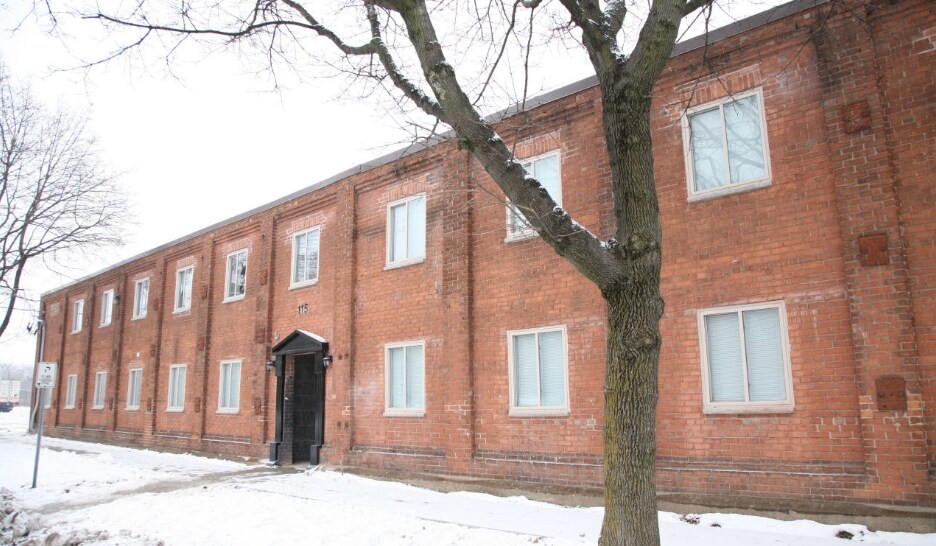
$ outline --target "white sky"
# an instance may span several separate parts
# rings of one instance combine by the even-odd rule
[[[51,107],[59,103],[88,116],[90,132],[97,137],[104,162],[124,174],[121,180],[131,201],[135,224],[127,228],[125,247],[105,250],[100,256],[77,259],[69,276],[57,275],[39,266],[32,272],[27,290],[33,297],[112,264],[288,194],[365,161],[401,147],[409,137],[384,106],[347,96],[343,78],[322,78],[290,83],[288,89],[272,92],[270,80],[236,54],[222,51],[209,56],[184,50],[171,69],[177,78],[167,77],[165,66],[154,66],[118,60],[88,72],[54,70],[76,65],[75,54],[88,55],[98,43],[99,26],[94,22],[73,22],[65,24],[70,34],[67,45],[44,30],[45,22],[26,15],[24,9],[0,5],[0,58],[13,78],[28,82],[34,94]],[[551,52],[531,77],[531,90],[550,89],[585,78],[592,72],[580,50],[562,58]],[[36,337],[26,334],[25,327],[36,318],[29,304],[19,303],[27,310],[18,314],[0,343],[0,362],[33,363]],[[716,25],[725,24],[783,2],[776,0],[737,0],[716,11]]]

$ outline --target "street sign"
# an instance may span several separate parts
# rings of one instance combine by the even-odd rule
[[[55,386],[56,368],[57,364],[53,362],[39,362],[36,377],[36,388],[51,388]]]

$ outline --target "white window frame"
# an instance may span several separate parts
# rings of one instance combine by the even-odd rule
[[[77,387],[78,374],[69,374],[66,379],[66,392],[64,409],[74,409],[76,405]]]
[[[101,316],[100,327],[104,327],[110,325],[112,322],[114,299],[114,289],[104,290],[102,294]]]
[[[187,365],[183,364],[175,364],[169,366],[169,375],[167,389],[167,412],[180,412],[184,411],[186,383],[187,381]],[[172,381],[174,370],[178,370],[181,369],[182,379],[181,388],[182,392],[180,393],[181,403],[180,405],[172,405],[174,390],[173,381]]]
[[[528,223],[526,228],[514,230],[513,214],[521,215],[521,219],[526,223],[525,216],[511,204],[508,198],[506,209],[506,236],[504,242],[514,242],[528,239],[537,235],[537,232]],[[562,160],[559,149],[556,149],[539,155],[519,160],[525,170],[529,171],[536,161],[552,156],[556,156],[557,160],[558,196],[552,196],[558,206],[562,207],[562,195],[563,191],[562,178]],[[536,178],[535,171],[532,176]]]
[[[142,368],[130,368],[128,374],[128,383],[126,407],[127,410],[138,410],[140,407],[142,388]]]
[[[687,109],[682,118],[683,141],[688,195],[689,202],[699,201],[770,186],[772,181],[770,153],[762,88],[758,87],[751,90],[727,96],[720,99]],[[762,139],[765,173],[763,177],[736,184],[730,184],[730,164],[728,160],[727,136],[724,129],[724,114],[722,114],[723,132],[723,146],[725,151],[726,173],[729,177],[729,183],[720,187],[700,191],[695,189],[694,170],[694,162],[691,139],[690,116],[717,108],[723,111],[725,104],[752,96],[757,96],[757,102],[760,115],[760,126]]]
[[[223,300],[224,303],[242,300],[246,295],[247,275],[248,251],[247,247],[228,254],[226,258],[226,264],[225,285],[224,292],[225,296]],[[236,257],[244,253],[244,292],[240,294],[230,294],[232,275],[232,258],[235,258],[234,264],[236,264]]]
[[[412,340],[408,341],[390,343],[385,345],[385,365],[384,369],[385,385],[385,407],[384,416],[391,417],[423,417],[425,414],[426,399],[427,357],[425,344],[425,340]],[[400,348],[404,349],[404,359],[406,353],[405,349],[409,347],[415,347],[417,346],[421,347],[423,356],[423,408],[390,407],[391,389],[390,364],[390,350]],[[405,361],[404,364],[404,392],[406,383],[405,368]]]
[[[78,299],[73,302],[72,325],[71,333],[73,334],[78,333],[83,329],[83,313],[84,299]]]
[[[795,404],[792,381],[792,371],[786,309],[783,301],[767,302],[703,309],[697,312],[701,362],[703,394],[703,413],[710,414],[765,413],[788,413],[793,412]],[[779,333],[783,359],[786,400],[780,401],[754,402],[750,401],[738,402],[712,402],[711,395],[710,374],[708,360],[707,334],[705,323],[705,316],[735,313],[739,313],[739,327],[741,331],[742,367],[745,397],[749,397],[749,389],[747,377],[747,356],[744,350],[744,331],[741,313],[745,311],[765,309],[778,308],[780,328]]]
[[[386,264],[385,269],[393,269],[423,262],[425,261],[428,248],[428,200],[425,192],[407,196],[407,197],[388,203],[387,207],[386,224]],[[423,254],[419,256],[395,260],[391,260],[393,244],[393,235],[392,212],[393,208],[405,204],[408,210],[409,203],[418,199],[423,198],[423,211],[424,217],[423,221],[424,231],[424,247]],[[409,227],[407,224],[407,238],[408,240]]]
[[[508,357],[509,399],[509,416],[517,417],[568,416],[570,411],[569,365],[568,354],[568,339],[566,325],[562,324],[521,330],[511,330],[506,333]],[[561,406],[516,406],[516,382],[514,344],[514,337],[524,335],[545,333],[561,331],[564,369],[565,405]],[[540,356],[537,351],[537,362]]]
[[[95,373],[95,385],[92,405],[92,409],[97,410],[104,409],[106,402],[106,394],[107,378],[108,372],[104,371],[99,371]]]
[[[150,277],[144,277],[146,278],[137,279],[134,284],[134,299],[132,315],[133,320],[145,318],[147,316],[148,308]],[[145,285],[146,289],[146,293],[145,297],[141,298],[142,289]]]
[[[221,361],[219,369],[219,387],[217,413],[225,413],[230,414],[239,412],[239,404],[242,387],[242,360],[233,359]],[[231,397],[232,391],[225,397],[225,368],[233,367],[235,365],[237,366],[238,386],[236,404],[232,403]]]
[[[318,282],[321,265],[321,243],[322,231],[320,226],[316,226],[293,233],[291,239],[291,249],[292,247],[290,274],[290,289],[313,285]],[[300,236],[309,234],[313,232],[318,232],[318,238],[317,259],[314,278],[297,280],[297,271],[298,251],[297,240]]]
[[[192,301],[192,293],[194,289],[194,265],[190,265],[176,270],[176,287],[174,293],[174,313],[179,313],[187,311],[191,309]],[[185,293],[185,283],[181,281],[183,276],[187,271],[191,276],[191,282],[189,286],[188,294]],[[187,294],[187,301],[185,301]]]

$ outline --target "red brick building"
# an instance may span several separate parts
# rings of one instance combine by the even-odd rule
[[[498,201],[499,191],[477,162],[450,140],[402,154],[392,154],[43,295],[47,334],[42,360],[59,363],[59,379],[45,417],[51,435],[297,460],[580,486],[601,486],[605,310],[600,293]],[[653,134],[664,239],[663,292],[665,298],[658,420],[658,476],[660,491],[925,504],[936,504],[936,8],[927,0],[809,2],[797,1],[679,45],[656,88]],[[504,121],[499,131],[574,218],[601,237],[613,234],[608,162],[604,153],[598,89],[587,80],[556,91]]]

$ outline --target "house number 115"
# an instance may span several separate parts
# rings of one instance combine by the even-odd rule
[[[308,314],[310,309],[309,308],[309,304],[305,303],[304,303],[297,306],[297,315],[301,315]]]

